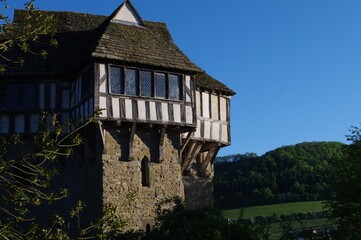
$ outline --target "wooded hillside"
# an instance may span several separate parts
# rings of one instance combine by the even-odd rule
[[[330,176],[332,169],[332,165],[335,160],[343,157],[342,150],[345,145],[338,142],[309,142],[279,148],[269,152],[261,156],[251,153],[226,156],[217,158],[215,163],[214,196],[216,205],[222,208],[233,208],[256,205],[298,201],[319,200],[325,200],[330,198],[331,194],[330,184],[332,180]]]

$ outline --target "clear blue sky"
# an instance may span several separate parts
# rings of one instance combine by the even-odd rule
[[[197,64],[214,77],[220,80],[238,93],[232,100],[231,116],[232,146],[222,149],[220,155],[237,153],[254,152],[260,155],[274,148],[306,141],[344,141],[350,125],[360,125],[361,121],[361,0],[184,0],[180,1],[160,0],[132,0],[143,19],[166,22],[177,45]],[[40,9],[84,12],[94,14],[109,15],[123,0],[36,0],[37,5]],[[21,9],[23,0],[9,0],[10,10],[15,6]]]

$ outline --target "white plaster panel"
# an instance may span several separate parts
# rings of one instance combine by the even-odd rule
[[[9,116],[5,115],[0,115],[0,133],[8,133],[9,131]]]
[[[213,123],[212,124],[212,134],[211,138],[214,140],[219,140],[220,138],[220,124],[216,122],[215,122]]]
[[[76,85],[74,81],[71,85],[71,97],[70,101],[71,107],[74,107],[75,105],[75,94],[76,96],[75,89],[75,85]]]
[[[191,89],[191,77],[188,75],[186,75],[185,78],[185,84],[188,89]],[[186,93],[186,102],[191,102],[191,95],[190,95]]]
[[[212,114],[211,118],[217,120],[218,120],[219,116],[219,109],[218,96],[216,95],[211,95],[211,116]]]
[[[38,130],[39,126],[39,115],[37,114],[33,114],[31,115],[30,116],[30,131],[31,133],[35,133]]]
[[[221,121],[227,121],[227,102],[226,98],[222,97],[220,97],[220,113]]]
[[[204,138],[209,139],[211,138],[211,123],[208,121],[204,121]]]
[[[222,124],[222,142],[227,142],[229,141],[228,134],[228,126],[226,124]]]
[[[191,106],[187,106],[185,107],[186,113],[186,123],[189,124],[193,124],[193,113],[192,108]]]
[[[139,24],[141,23],[137,15],[128,4],[124,4],[122,8],[121,8],[113,19],[114,20],[123,21],[132,23],[140,25]]]
[[[168,105],[168,103],[161,103],[162,119],[164,121],[169,121]]]
[[[138,100],[138,118],[141,120],[146,120],[146,112],[145,101],[140,100],[139,102]]]
[[[39,84],[39,107],[40,109],[44,109],[45,107],[45,84]]]
[[[62,92],[62,108],[65,109],[69,109],[70,107],[70,90],[68,89],[63,89]]]
[[[125,118],[130,119],[134,118],[133,117],[132,106],[132,100],[130,99],[125,99]]]
[[[76,89],[75,93],[76,91],[76,97],[75,95],[76,99],[76,105],[80,103],[80,92],[81,94],[80,88],[81,90],[80,83],[81,82],[79,77],[76,81]]]
[[[24,133],[25,129],[25,116],[23,115],[16,115],[15,118],[15,132],[18,133]]]
[[[196,133],[195,131],[194,135],[196,138],[200,138],[201,136],[200,137],[201,125],[201,120],[197,120],[197,124]]]
[[[91,98],[89,100],[89,114],[91,117],[94,113],[94,100],[95,99]]]
[[[181,108],[180,104],[174,104],[173,107],[173,114],[174,122],[176,122],[180,123],[181,121]]]
[[[64,126],[67,122],[68,124],[69,118],[69,113],[65,113],[65,112],[61,114],[62,118],[62,123]]]
[[[202,116],[206,118],[210,118],[210,113],[209,109],[210,111],[209,104],[209,94],[203,92],[202,95]]]
[[[99,108],[102,109],[101,112],[101,117],[107,117],[107,110],[106,97],[104,97],[100,96],[99,99]]]
[[[112,109],[113,113],[112,113],[114,118],[120,118],[120,112],[119,99],[117,98],[112,98]]]
[[[197,117],[201,117],[201,107],[200,94],[202,94],[198,91],[196,91],[196,111]]]
[[[149,103],[150,113],[150,120],[155,121],[157,120],[156,107],[156,106],[155,102],[151,102]]]
[[[76,109],[76,119],[78,120],[80,117],[80,107],[79,105]]]
[[[85,119],[86,121],[89,117],[89,100],[85,102],[84,107],[84,113]]]
[[[56,97],[57,99],[56,92],[56,85],[55,83],[51,83],[50,88],[50,107],[51,109],[55,109],[56,107]]]
[[[84,111],[84,104],[83,104],[79,106],[80,110],[80,117],[83,121],[84,120],[86,119]]]
[[[104,64],[99,64],[99,73],[100,71],[99,75],[100,75],[99,77],[100,81],[106,77],[106,65]],[[102,93],[106,93],[107,91],[107,82],[106,80],[102,82],[100,82],[99,91]]]

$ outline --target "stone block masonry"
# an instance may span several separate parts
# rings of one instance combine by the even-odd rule
[[[159,161],[159,152],[160,136],[161,130],[157,128],[137,128],[135,132],[132,145],[129,141],[130,137],[130,129],[122,127],[118,129],[107,127],[105,137],[105,148],[102,157],[103,169],[102,173],[103,177],[103,202],[115,205],[118,209],[120,217],[126,221],[129,229],[143,229],[148,224],[153,226],[157,208],[162,201],[177,196],[184,199],[184,189],[182,178],[179,151],[179,134],[176,132],[166,131],[164,138],[163,151],[164,157],[163,161]],[[130,146],[132,146],[132,158],[129,159]],[[146,169],[142,169],[142,161],[145,161]],[[145,178],[146,184],[141,180]],[[146,173],[146,177],[141,175]]]

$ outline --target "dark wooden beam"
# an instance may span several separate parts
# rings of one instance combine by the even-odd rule
[[[208,167],[209,163],[210,165],[214,156],[215,158],[216,153],[218,152],[218,148],[215,147],[215,148],[210,149],[207,154],[205,158],[204,158],[202,162],[200,171],[203,173],[205,172],[207,167]]]
[[[193,142],[189,144],[186,146],[190,146],[186,149],[188,149],[186,156],[183,158],[182,165],[182,172],[187,168],[188,168],[189,163],[190,165],[191,156],[196,145],[196,142]]]

